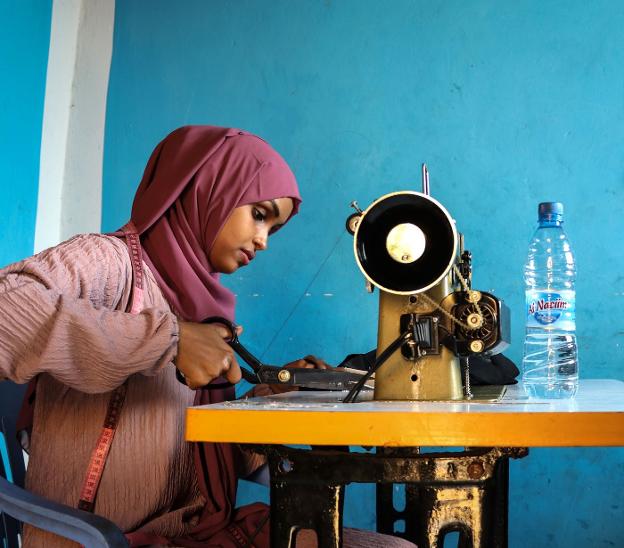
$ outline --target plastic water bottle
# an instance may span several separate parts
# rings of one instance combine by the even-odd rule
[[[574,256],[568,239],[563,229],[563,204],[556,202],[539,203],[538,212],[538,225],[530,244],[524,273],[525,279],[527,316],[523,363],[523,384],[528,395],[533,398],[570,398],[576,394],[578,386],[578,365],[575,312],[575,284],[576,270]]]

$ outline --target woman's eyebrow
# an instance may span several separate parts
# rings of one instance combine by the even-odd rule
[[[280,214],[280,211],[278,205],[274,199],[268,200],[271,205],[272,205],[273,213],[276,218],[279,218]]]

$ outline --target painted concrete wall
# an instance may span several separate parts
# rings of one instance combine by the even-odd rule
[[[115,0],[55,0],[53,4],[44,114],[41,142],[41,164],[35,242],[35,252],[55,245],[77,233],[98,232],[101,224],[101,183],[105,112],[112,45]]]
[[[0,19],[3,28],[0,37],[0,198],[2,216],[0,227],[0,266],[32,254],[37,203],[41,134],[50,30],[51,0],[28,0],[20,1],[2,0],[0,4]]]
[[[311,352],[337,363],[346,353],[369,350],[375,343],[377,297],[366,294],[343,223],[354,198],[364,205],[388,191],[420,188],[419,163],[428,162],[433,195],[449,208],[474,255],[474,287],[493,291],[511,306],[514,343],[508,354],[519,362],[523,335],[522,267],[539,200],[562,200],[566,206],[566,226],[575,248],[579,272],[577,313],[582,377],[624,379],[624,255],[618,240],[623,231],[624,141],[624,4],[615,0],[548,2],[536,0],[501,2],[490,0],[430,2],[409,0],[276,1],[151,1],[149,7],[137,0],[118,3],[107,113],[104,167],[103,229],[114,229],[127,220],[132,195],[153,145],[173,128],[190,122],[237,126],[259,133],[281,151],[298,176],[304,198],[302,213],[271,242],[270,251],[227,281],[239,296],[238,320],[245,326],[245,342],[265,359],[280,363]],[[621,500],[624,449],[533,449],[529,458],[511,465],[510,547],[624,546],[624,512]],[[352,486],[347,496],[346,525],[374,528],[373,486]]]

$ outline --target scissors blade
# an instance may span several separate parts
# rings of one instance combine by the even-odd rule
[[[309,388],[320,390],[333,390],[338,391],[351,389],[362,377],[365,372],[344,371],[337,369],[315,369],[295,368],[289,369],[266,366],[258,372],[258,376],[261,382],[271,384],[279,384]],[[363,389],[372,389],[374,380],[365,384]]]

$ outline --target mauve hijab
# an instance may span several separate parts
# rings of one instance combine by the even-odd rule
[[[209,252],[220,230],[236,207],[265,200],[287,197],[293,198],[293,216],[301,202],[295,178],[285,161],[263,139],[240,130],[208,126],[187,126],[175,130],[158,145],[150,157],[133,203],[131,219],[139,235],[144,256],[166,298],[176,313],[188,321],[200,321],[210,316],[221,316],[234,320],[235,296],[219,283],[219,276],[209,263]],[[196,443],[194,449],[194,457],[199,486],[206,503],[199,515],[191,516],[197,523],[184,538],[167,539],[144,533],[127,534],[132,546],[173,542],[176,546],[197,547],[213,546],[238,547],[251,537],[255,546],[269,547],[268,506],[258,503],[235,509],[237,481],[236,469],[237,453],[232,444]],[[222,390],[197,390],[195,405],[213,403],[234,398],[234,389]]]
[[[176,313],[186,321],[200,321],[210,316],[221,316],[234,321],[235,296],[219,282],[221,281],[209,262],[209,251],[220,231],[235,207],[266,200],[287,197],[293,198],[293,216],[297,211],[301,200],[294,175],[282,157],[259,137],[238,129],[207,126],[186,126],[171,132],[153,151],[134,199],[131,218],[140,236],[145,258],[166,298]]]

